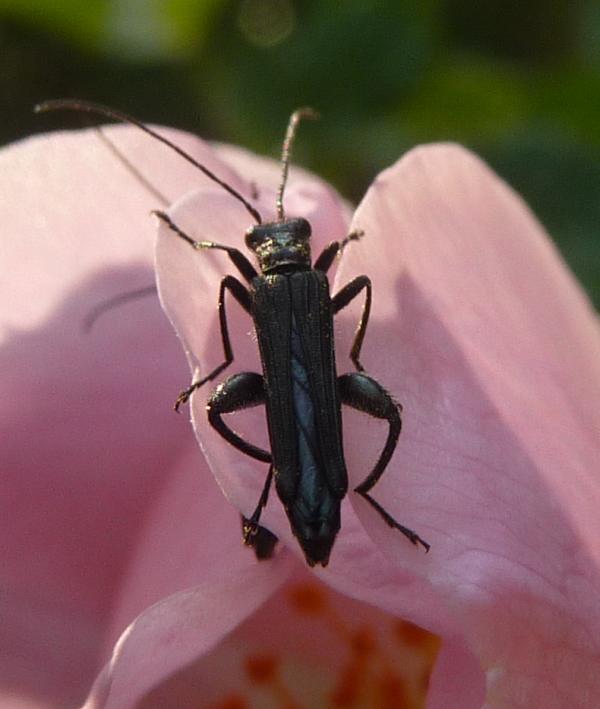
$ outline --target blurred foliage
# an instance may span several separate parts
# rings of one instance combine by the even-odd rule
[[[91,0],[0,0],[0,88],[3,109],[0,119],[0,136],[4,142],[50,128],[81,125],[73,116],[33,116],[31,106],[41,99],[73,96],[104,102],[149,121],[182,127],[210,138],[237,143],[276,156],[287,117],[293,108],[307,104],[320,110],[323,121],[305,128],[296,150],[296,160],[328,178],[349,198],[358,200],[376,173],[417,142],[455,139],[474,149],[523,194],[550,232],[596,304],[600,305],[600,87],[600,4],[595,0],[492,0],[482,3],[455,0]]]

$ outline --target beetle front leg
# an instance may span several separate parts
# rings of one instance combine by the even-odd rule
[[[256,270],[244,254],[236,248],[210,241],[205,240],[197,241],[180,229],[165,212],[156,209],[152,213],[165,223],[169,229],[197,250],[212,249],[225,251],[232,262],[248,283],[258,275]]]
[[[388,437],[382,452],[372,471],[363,482],[353,490],[359,494],[375,509],[390,527],[397,529],[416,545],[420,544],[429,552],[430,545],[422,539],[413,531],[397,522],[380,504],[373,499],[369,493],[384,472],[396,447],[401,428],[401,420],[400,413],[402,408],[379,383],[364,373],[350,373],[338,377],[339,390],[342,403],[376,418],[387,420],[389,425]]]
[[[191,385],[180,393],[173,408],[178,411],[180,406],[188,401],[192,393],[209,381],[213,380],[233,362],[234,356],[228,329],[225,301],[225,292],[229,291],[247,313],[251,315],[251,297],[245,286],[232,276],[228,275],[222,279],[220,285],[218,303],[218,310],[223,351],[224,361],[203,378],[193,381]]]
[[[326,246],[316,260],[313,267],[316,270],[327,273],[334,261],[336,257],[341,255],[346,247],[350,242],[359,240],[365,233],[361,230],[357,230],[352,232],[341,241],[334,241]]]

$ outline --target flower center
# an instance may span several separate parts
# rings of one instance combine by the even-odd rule
[[[438,637],[412,624],[331,592],[326,587],[311,581],[288,586],[277,603],[285,602],[287,612],[284,631],[285,640],[280,649],[246,647],[241,659],[245,684],[241,691],[230,693],[211,705],[209,709],[249,709],[257,706],[278,709],[305,709],[316,706],[331,709],[416,709],[424,706],[430,674],[440,645]],[[281,624],[275,621],[274,633],[282,632]],[[305,659],[313,652],[314,656],[308,667]]]

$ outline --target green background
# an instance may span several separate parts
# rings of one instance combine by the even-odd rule
[[[552,234],[597,307],[600,303],[600,89],[600,2],[589,0],[491,0],[479,3],[456,0],[303,0],[65,0],[50,2],[0,0],[0,137],[3,143],[40,130],[82,124],[68,114],[33,116],[32,104],[47,98],[76,97],[103,102],[129,112],[146,121],[182,127],[206,137],[236,143],[276,157],[289,112],[305,103],[319,109],[323,120],[304,129],[295,151],[296,160],[328,178],[348,198],[358,201],[375,175],[415,143],[456,139],[479,153],[524,196]]]

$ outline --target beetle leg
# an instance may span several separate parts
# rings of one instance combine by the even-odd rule
[[[262,404],[265,400],[264,380],[261,374],[246,372],[233,375],[220,385],[211,396],[207,404],[208,419],[211,424],[228,442],[246,455],[265,462],[271,462],[272,458],[270,453],[244,440],[228,427],[222,419],[222,415]],[[273,468],[271,464],[257,507],[249,518],[242,516],[242,526],[244,543],[253,548],[258,559],[266,559],[271,557],[278,538],[259,524],[260,515],[267,502],[273,475]]]
[[[352,241],[356,241],[362,237],[364,232],[360,230],[357,230],[352,232],[341,241],[334,241],[327,245],[315,261],[313,269],[327,273],[337,256],[342,254],[346,246]]]
[[[243,372],[231,376],[218,386],[209,399],[206,406],[209,422],[225,440],[246,455],[261,461],[271,463],[272,459],[271,453],[244,440],[229,427],[222,419],[222,415],[263,404],[265,400],[265,392],[263,376],[257,373],[249,372]]]
[[[389,427],[388,436],[384,447],[376,464],[365,480],[353,490],[359,494],[375,509],[389,526],[399,530],[403,534],[415,545],[421,544],[427,552],[431,546],[413,531],[397,522],[380,504],[373,499],[369,493],[384,472],[396,447],[401,428],[401,407],[379,383],[364,373],[350,373],[338,377],[339,390],[342,403],[376,418],[387,420]]]
[[[196,241],[177,226],[165,212],[155,209],[152,213],[162,221],[178,236],[187,242],[196,250],[209,249],[213,249],[225,251],[232,262],[248,283],[258,275],[255,268],[244,254],[236,248],[205,240]]]
[[[266,528],[260,525],[255,525],[254,531],[246,538],[246,527],[249,522],[247,518],[242,515],[241,517],[244,543],[248,546],[252,547],[258,560],[263,560],[270,559],[273,555],[275,547],[278,541],[278,537],[271,532]]]
[[[233,362],[234,356],[228,329],[225,301],[225,292],[229,291],[247,313],[251,315],[251,297],[245,286],[232,276],[228,275],[223,278],[220,284],[218,303],[218,309],[224,361],[203,378],[193,381],[191,385],[180,393],[175,402],[174,408],[177,412],[180,406],[188,401],[194,391],[215,378]]]
[[[273,465],[271,465],[260,497],[257,506],[250,518],[242,517],[242,526],[244,543],[249,546],[253,547],[258,558],[269,558],[277,541],[277,537],[268,530],[259,524],[260,516],[265,506],[266,506],[274,472]]]
[[[350,303],[353,299],[359,295],[362,290],[365,290],[365,299],[360,319],[355,334],[350,354],[350,358],[359,372],[364,372],[364,367],[360,361],[360,354],[365,335],[371,309],[372,293],[372,286],[369,278],[363,275],[357,277],[344,286],[332,299],[334,314],[336,314]]]

